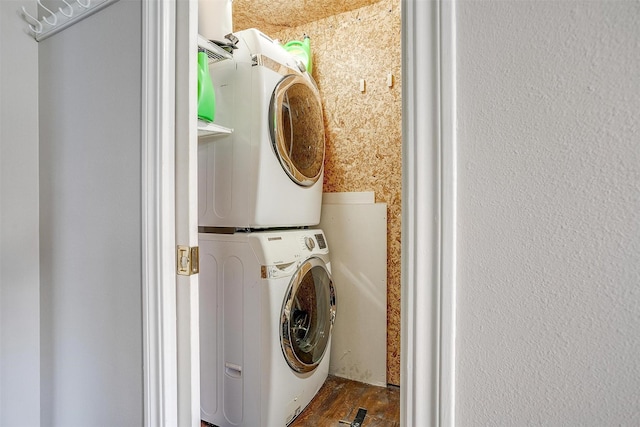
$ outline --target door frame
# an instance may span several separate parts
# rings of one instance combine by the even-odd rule
[[[177,367],[176,276],[175,257],[175,125],[175,40],[176,6],[175,1],[142,0],[142,39],[143,43],[142,74],[142,156],[142,265],[143,338],[144,426],[178,426],[178,397],[179,381]]]
[[[401,357],[401,426],[455,426],[455,373],[456,211],[455,22],[455,0],[424,1],[420,0],[406,0],[402,2],[403,135],[402,248]]]
[[[455,0],[402,0],[403,133],[403,191],[401,401],[401,425],[453,426],[455,411],[455,344],[456,234],[455,31]],[[144,417],[146,426],[178,426],[178,420],[190,419],[191,426],[199,426],[194,391],[199,381],[197,370],[191,364],[188,375],[178,375],[178,353],[182,352],[177,337],[177,311],[175,259],[176,237],[176,138],[174,121],[176,117],[176,39],[183,23],[177,23],[178,0],[165,1],[143,0],[143,46],[142,225],[144,376]],[[194,347],[185,351],[193,355]]]

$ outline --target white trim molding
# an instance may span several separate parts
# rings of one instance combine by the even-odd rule
[[[143,32],[142,157],[142,204],[143,322],[144,426],[151,427],[178,426],[178,398],[176,316],[175,231],[175,180],[174,176],[175,154],[175,30],[176,14],[174,1],[143,0]]]
[[[456,0],[445,0],[440,3],[439,22],[440,73],[439,77],[440,101],[440,162],[441,166],[440,201],[441,234],[440,239],[441,261],[440,294],[440,379],[440,397],[439,401],[441,426],[455,426],[455,350],[456,328],[456,233],[457,211],[456,205],[457,195],[456,83],[456,29],[455,12]]]
[[[402,4],[403,90],[403,208],[401,395],[401,426],[454,426],[455,406],[455,226],[456,204],[455,59],[455,2],[451,0],[428,1],[420,0],[404,0]]]

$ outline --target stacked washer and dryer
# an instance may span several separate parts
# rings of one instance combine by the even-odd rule
[[[336,312],[336,297],[330,273],[329,249],[323,231],[314,227],[320,219],[325,138],[321,103],[317,87],[300,62],[279,44],[256,29],[233,33],[237,40],[232,59],[212,64],[210,71],[216,98],[216,122],[233,129],[231,134],[199,140],[199,189],[201,416],[203,420],[217,426],[286,426],[309,404],[328,375],[331,334]]]

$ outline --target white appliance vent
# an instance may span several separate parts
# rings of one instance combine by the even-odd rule
[[[198,38],[198,52],[205,52],[209,59],[209,64],[233,58],[231,54],[212,42],[199,35]]]

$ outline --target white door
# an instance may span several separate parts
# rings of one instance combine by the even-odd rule
[[[325,149],[325,134],[321,102],[318,90],[308,79],[297,74],[288,74],[276,85],[270,104],[269,118],[270,134],[274,150],[283,168],[291,179],[297,184],[305,187],[312,186],[321,176],[323,169]]]
[[[176,122],[175,160],[176,218],[175,233],[177,246],[198,247],[197,158],[197,53],[198,1],[183,2],[177,1],[176,6]],[[178,426],[200,426],[199,304],[198,285],[198,274],[191,275],[178,275],[176,284],[178,360]]]
[[[336,314],[336,295],[332,280],[326,265],[320,258],[312,257],[305,261],[294,274],[288,288],[281,314],[280,336],[282,349],[286,360],[290,367],[297,372],[304,373],[314,371],[322,360],[328,346]]]
[[[196,109],[197,1],[190,0],[173,2],[143,1],[143,74],[144,78],[143,93],[143,290],[144,312],[144,399],[145,427],[200,426],[198,283],[198,275],[178,275],[178,246],[197,247],[197,148]]]

